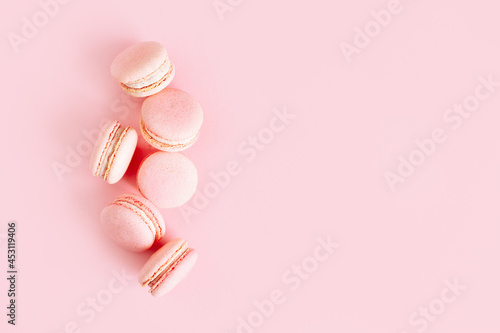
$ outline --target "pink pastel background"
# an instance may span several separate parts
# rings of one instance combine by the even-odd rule
[[[323,1],[220,1],[231,8],[221,19],[211,0],[193,1],[72,0],[60,7],[42,28],[15,52],[9,41],[9,33],[21,34],[24,16],[30,20],[42,10],[38,0],[6,1],[1,12],[1,87],[3,103],[0,232],[0,300],[2,332],[139,332],[156,330],[166,332],[298,332],[410,333],[419,332],[498,332],[499,288],[500,150],[500,90],[492,94],[456,131],[443,121],[444,111],[473,93],[481,75],[500,80],[499,7],[495,1],[401,0],[402,9],[369,45],[347,61],[340,49],[341,42],[353,43],[356,29],[373,20],[370,11],[386,8],[391,0]],[[198,143],[185,152],[199,168],[199,191],[214,183],[210,175],[224,170],[229,161],[237,161],[242,171],[187,220],[180,209],[162,210],[168,226],[165,240],[182,237],[200,252],[199,261],[187,279],[167,296],[155,300],[135,280],[135,275],[154,250],[135,255],[113,246],[101,233],[98,222],[101,209],[120,194],[135,190],[135,171],[142,158],[151,151],[142,140],[126,178],[113,186],[89,175],[86,132],[95,131],[103,119],[117,119],[137,129],[141,99],[127,99],[109,73],[110,62],[119,51],[133,43],[147,40],[163,42],[178,70],[172,86],[194,94],[204,108],[205,120]],[[414,141],[428,138],[435,127],[444,128],[449,139],[392,192],[383,175],[397,170],[399,155],[407,156],[416,149]],[[7,325],[6,231],[9,220],[18,221],[18,317],[16,326]],[[249,162],[241,147],[248,148],[248,138],[264,132],[277,109],[297,116]],[[293,266],[311,261],[320,237],[341,243],[326,260],[319,263],[295,291],[285,280]],[[409,318],[422,307],[439,307],[447,282],[456,280],[467,288],[425,325],[410,324]],[[283,292],[283,300],[267,318],[257,314],[254,302],[265,301],[276,288]],[[70,149],[83,152],[59,179],[53,165],[66,164]],[[85,304],[95,297],[105,304],[93,310]],[[237,328],[251,316],[258,327]],[[122,285],[114,276],[127,272]],[[110,283],[121,291],[110,294]]]

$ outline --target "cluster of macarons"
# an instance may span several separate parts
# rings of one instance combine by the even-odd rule
[[[105,232],[116,244],[130,251],[141,252],[148,249],[165,235],[165,222],[158,208],[172,208],[180,206],[187,202],[195,193],[198,180],[196,166],[180,152],[195,144],[203,121],[203,113],[199,104],[191,95],[184,91],[167,87],[175,75],[175,66],[169,59],[166,49],[158,42],[144,42],[133,45],[121,52],[114,60],[111,67],[111,75],[119,81],[123,90],[128,94],[135,97],[145,97],[141,110],[140,131],[145,140],[158,151],[148,156],[141,162],[137,174],[137,186],[140,194],[123,194],[102,210],[101,223]],[[124,175],[129,166],[137,146],[138,134],[134,128],[122,126],[119,121],[110,121],[102,129],[93,149],[90,166],[92,174],[103,179],[110,184],[118,182]],[[139,282],[144,286],[149,286],[152,296],[161,296],[173,288],[183,279],[193,266],[197,258],[197,252],[189,247],[184,239],[174,239],[155,252],[146,263],[139,274]]]

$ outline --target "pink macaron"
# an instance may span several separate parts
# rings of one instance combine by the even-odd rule
[[[157,152],[145,158],[142,162],[137,173],[137,185],[142,194],[157,206],[161,208],[172,208],[180,206],[189,201],[196,191],[196,187],[198,184],[198,172],[193,163],[185,156],[180,153]]]
[[[138,187],[141,193],[158,207],[163,208],[172,208],[180,206],[188,201],[195,193],[198,181],[197,169],[189,159],[180,153],[157,152],[145,158],[139,167],[137,175],[137,181]]]
[[[141,270],[138,277],[138,281],[143,286],[149,286],[151,294],[156,297],[162,296],[175,287],[178,283],[182,281],[192,268],[197,260],[198,255],[196,250],[189,248],[187,242],[182,239],[174,239],[166,244],[152,255]]]
[[[133,156],[137,144],[138,136],[136,131],[130,127],[122,127],[119,121],[110,121],[104,125],[98,138],[95,143],[90,162],[90,168],[93,175],[104,179],[107,183],[112,184],[116,183],[122,178],[128,167]]]
[[[171,152],[176,152],[184,150],[194,144],[198,137],[203,120],[203,112],[201,107],[197,101],[189,94],[181,90],[171,88],[167,88],[157,94],[149,97],[143,102],[141,113],[141,132],[146,141],[156,148],[160,150]]]
[[[166,49],[160,43],[149,41],[136,44],[129,47],[120,53],[113,61],[111,67],[111,73],[114,78],[120,82],[123,90],[130,95],[137,97],[144,97],[152,95],[164,89],[173,80],[175,73],[175,66],[169,59]]]
[[[140,195],[134,194],[125,194],[120,196],[112,203],[103,209],[101,213],[101,224],[106,234],[117,244],[128,250],[135,252],[141,252],[150,248],[154,242],[162,238],[165,233],[165,224],[160,212],[152,203]]]

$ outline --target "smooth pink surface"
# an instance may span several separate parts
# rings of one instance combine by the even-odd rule
[[[500,89],[455,130],[441,120],[445,111],[475,91],[479,76],[491,74],[500,82],[499,2],[490,0],[425,0],[401,1],[404,10],[348,64],[338,46],[343,41],[352,43],[356,29],[371,20],[371,11],[387,8],[388,1],[244,1],[224,13],[222,22],[210,1],[97,0],[69,1],[15,54],[7,38],[8,32],[20,33],[24,18],[31,19],[40,9],[39,0],[6,1],[0,13],[2,37],[0,57],[3,125],[1,142],[0,278],[1,332],[71,332],[73,324],[84,333],[119,332],[187,332],[236,333],[240,317],[245,319],[276,289],[282,289],[284,299],[253,333],[366,333],[419,333],[409,322],[409,316],[440,296],[446,280],[456,278],[468,288],[426,327],[425,333],[498,332],[500,203]],[[154,299],[137,283],[137,273],[157,247],[139,255],[112,246],[99,227],[99,213],[121,193],[137,191],[134,174],[141,159],[151,151],[141,137],[130,168],[122,180],[112,186],[89,174],[90,140],[99,131],[101,119],[119,119],[124,125],[138,128],[141,100],[126,96],[108,70],[118,52],[145,39],[163,43],[176,66],[177,74],[171,86],[190,92],[202,105],[205,117],[200,139],[186,153],[199,171],[199,191],[210,193],[207,201],[197,195],[185,205],[195,211],[185,220],[182,208],[161,210],[169,226],[164,241],[182,236],[201,254],[195,267],[182,283],[164,297]],[[399,155],[407,155],[416,148],[414,140],[427,138],[436,125],[445,128],[449,138],[392,193],[382,175],[397,168]],[[16,328],[6,324],[6,223],[18,220],[19,320]],[[283,283],[282,276],[316,251],[317,239],[329,235],[341,245],[293,290],[294,283]],[[247,140],[257,135],[272,122],[277,132],[269,143],[253,150]],[[274,107],[281,112],[285,106],[295,119],[275,120]],[[105,301],[94,311],[86,299]],[[221,184],[217,194],[214,178]]]
[[[148,199],[160,208],[174,208],[183,205],[192,197],[196,190],[198,182],[198,177],[197,170],[192,161],[182,154],[178,153],[156,152],[145,159],[141,164],[137,173],[137,185],[141,193]]]
[[[171,290],[185,278],[196,262],[198,257],[196,250],[190,248],[186,241],[182,239],[174,239],[155,252],[148,260],[138,274],[138,280],[141,285],[157,278],[158,271],[161,271],[162,267],[166,264],[170,265],[175,263],[175,268],[170,271],[166,276],[160,279],[159,283],[152,286],[145,285],[154,297],[162,296]],[[184,247],[185,250],[189,249],[189,252],[177,263],[173,258],[174,254]]]
[[[112,203],[105,207],[101,213],[100,218],[101,224],[105,233],[118,245],[128,250],[135,252],[141,252],[147,250],[153,245],[154,241],[162,238],[165,233],[165,223],[161,214],[155,206],[149,201],[140,195],[128,194],[120,196]]]
[[[203,122],[203,112],[200,105],[193,96],[186,92],[178,89],[167,88],[162,91],[145,99],[141,109],[141,127],[141,131],[145,139],[156,148],[161,150],[173,152],[185,150],[193,144],[199,132]],[[168,142],[166,146],[161,144],[161,140]],[[150,134],[152,135],[144,134],[144,129]],[[175,145],[181,145],[181,147],[175,147]],[[150,139],[152,137],[157,139]]]

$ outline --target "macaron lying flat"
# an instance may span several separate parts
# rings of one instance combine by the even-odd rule
[[[196,250],[189,248],[187,242],[182,239],[174,239],[166,244],[152,255],[141,270],[138,277],[138,281],[143,286],[149,286],[151,294],[156,297],[162,296],[175,287],[178,283],[182,281],[192,268],[197,260],[198,255]]]
[[[171,88],[167,88],[157,94],[149,97],[143,102],[141,113],[141,132],[146,141],[154,147],[160,150],[171,152],[178,152],[187,149],[196,142],[203,120],[203,112],[199,103],[189,94],[181,90]]]
[[[92,174],[103,179],[109,184],[113,184],[119,181],[123,176],[129,165],[135,150],[137,143],[138,136],[136,131],[130,127],[123,128],[118,121],[112,121],[105,124],[101,131],[99,136],[95,143],[90,162],[90,167]]]
[[[152,203],[140,195],[132,194],[125,194],[120,196],[112,203],[106,207],[101,213],[101,224],[108,236],[117,244],[128,250],[135,252],[139,252],[144,251],[150,248],[154,242],[162,238],[165,232],[165,224],[160,212]]]
[[[175,75],[175,67],[169,58],[166,50],[160,43],[149,41],[133,45],[121,52],[113,61],[111,67],[111,73],[114,78],[120,82],[123,90],[130,95],[137,97],[144,97],[152,95],[164,89],[173,79]]]
[[[195,193],[198,181],[197,169],[189,159],[180,153],[156,152],[146,158],[139,167],[137,175],[137,181],[138,187],[141,193],[158,207],[163,208],[172,208],[180,206],[188,201]]]

